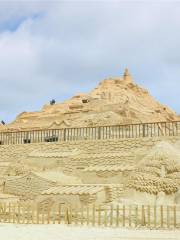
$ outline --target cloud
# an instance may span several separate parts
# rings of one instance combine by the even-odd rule
[[[14,4],[6,3],[0,3],[0,79],[1,86],[0,103],[0,112],[1,118],[9,121],[22,111],[30,111],[39,109],[52,98],[61,101],[77,92],[88,91],[95,87],[98,82],[105,77],[122,74],[125,67],[129,67],[137,83],[149,89],[152,94],[159,100],[180,112],[180,107],[175,96],[180,94],[179,68],[180,44],[180,17],[179,13],[180,3],[176,2],[121,2],[115,1],[111,2],[105,1],[101,2],[75,1],[68,2],[58,1],[47,2],[43,1],[14,2]]]

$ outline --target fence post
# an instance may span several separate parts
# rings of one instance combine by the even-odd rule
[[[156,205],[154,205],[154,226],[156,229],[157,221],[157,212]]]
[[[160,209],[161,224],[161,228],[163,228],[163,206],[161,204]]]
[[[104,214],[104,222],[105,228],[107,225],[107,219],[108,221],[107,216],[107,207],[105,205]]]
[[[51,208],[52,207],[48,206],[48,224],[52,223],[51,222]]]
[[[89,225],[89,205],[87,205],[87,225]]]
[[[30,207],[27,207],[27,224],[29,224],[30,220]]]
[[[169,210],[169,206],[167,206],[167,227],[169,230],[170,226],[170,219]]]
[[[25,221],[25,212],[26,210],[24,205],[22,208],[22,222],[24,225]]]
[[[116,227],[120,226],[119,225],[119,205],[117,205],[116,212]]]
[[[92,216],[92,225],[95,226],[95,205],[93,203],[93,207],[92,211],[93,209]]]
[[[20,204],[18,202],[18,225],[20,222],[20,212],[21,214],[20,208]]]
[[[53,224],[55,224],[55,223],[56,217],[55,219],[56,214],[56,210],[55,205],[52,209],[52,216]]]
[[[125,205],[123,205],[123,227],[125,227]]]
[[[173,208],[174,222],[174,228],[176,228],[176,206],[173,207]]]
[[[33,223],[33,205],[31,205],[29,210],[30,214],[30,221],[31,219],[30,223]]]
[[[111,205],[110,216],[110,226],[114,225],[113,224],[113,205]]]
[[[65,222],[66,224],[70,224],[70,220],[69,211],[68,205],[65,209]]]
[[[33,204],[32,206],[32,222],[34,225],[34,216],[35,210]]]
[[[66,128],[64,128],[63,134],[64,136],[63,135],[63,140],[66,141]]]
[[[131,205],[129,205],[129,227],[131,227]]]
[[[36,223],[39,224],[39,207],[37,203],[36,210]],[[48,223],[48,218],[47,221]],[[48,216],[47,215],[47,217],[48,217]]]
[[[98,213],[98,224],[100,227],[101,223],[101,206],[99,204]]]
[[[75,207],[74,211],[75,221],[75,225],[79,224],[78,223],[78,207]]]
[[[145,131],[145,124],[142,124],[143,132],[143,137],[145,137],[146,136]]]
[[[67,207],[68,206],[64,205],[64,217],[63,221],[64,219],[64,224],[67,224],[68,219],[67,221],[68,215],[67,211],[68,213]]]
[[[42,207],[41,212],[41,216],[42,224],[44,224],[45,220],[45,211],[44,207]]]
[[[58,224],[61,224],[61,204],[58,204]]]
[[[83,225],[84,221],[84,213],[83,215],[84,209],[82,204],[81,206],[81,225]]]
[[[149,204],[148,206],[148,225],[149,229],[151,225],[151,209]]]
[[[142,226],[145,226],[145,212],[144,205],[142,205],[142,217],[141,222]]]
[[[0,207],[0,222],[3,222],[4,217],[3,213],[4,211],[3,204],[1,202]]]
[[[16,207],[15,202],[13,205],[13,209],[12,213],[13,219],[12,220],[14,224],[15,222],[15,213],[16,215],[15,211]]]
[[[72,206],[70,204],[69,211],[69,224],[72,224]]]
[[[9,223],[11,223],[11,203],[9,203],[9,209],[8,207],[9,212],[8,210],[9,213],[8,215],[9,217]]]
[[[98,139],[101,139],[101,127],[98,127]]]
[[[136,217],[134,218],[136,219],[135,222],[135,227],[139,226],[138,225],[138,205],[136,205],[135,212]]]
[[[2,203],[0,203],[0,222],[2,222],[2,216],[3,208]]]
[[[4,220],[2,221],[6,222],[6,203],[4,203],[3,218]]]

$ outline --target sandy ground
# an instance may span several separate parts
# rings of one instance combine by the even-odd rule
[[[176,230],[177,231],[171,230],[172,231],[160,230],[132,230],[116,228],[96,228],[83,226],[83,227],[60,225],[32,225],[0,224],[0,240],[151,240],[149,239],[158,240],[180,240],[180,231]]]

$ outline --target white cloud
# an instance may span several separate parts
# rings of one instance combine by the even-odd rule
[[[123,68],[129,66],[137,82],[149,88],[153,94],[164,103],[169,105],[180,112],[179,106],[175,95],[179,95],[180,84],[179,77],[180,34],[179,30],[180,24],[180,3],[131,2],[84,2],[80,1],[62,2],[55,1],[49,2],[42,1],[36,2],[22,2],[12,4],[8,3],[0,3],[0,75],[1,91],[0,100],[1,118],[10,120],[19,112],[26,110],[37,110],[46,102],[55,97],[59,101],[68,97],[79,91],[88,91],[93,87],[103,78],[108,76],[122,74]],[[12,31],[12,20],[16,23]],[[3,13],[6,8],[6,14]]]

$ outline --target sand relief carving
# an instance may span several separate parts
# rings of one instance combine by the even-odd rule
[[[167,129],[173,133],[173,129],[170,123],[166,125],[158,124],[156,130],[162,133],[159,138],[151,137],[146,137],[146,130],[153,131],[146,123],[141,130],[144,133],[137,138],[130,135],[131,128],[126,126],[126,137],[122,139],[115,138],[119,133],[117,129],[107,128],[106,134],[112,135],[112,139],[82,139],[78,140],[65,138],[61,143],[56,135],[45,135],[44,142],[22,142],[18,144],[0,145],[0,169],[3,169],[0,173],[0,202],[17,203],[30,208],[36,208],[37,213],[48,216],[48,221],[61,222],[61,216],[69,222],[74,221],[83,221],[87,215],[96,222],[101,221],[101,214],[107,215],[107,221],[120,221],[112,219],[120,213],[127,214],[126,207],[130,213],[134,211],[137,215],[132,220],[128,214],[128,219],[134,224],[138,224],[138,210],[135,206],[142,210],[141,216],[151,213],[151,208],[144,208],[144,206],[173,206],[174,217],[180,203],[180,132],[177,124],[177,135],[166,136]],[[106,125],[108,123],[130,123],[143,122],[149,120],[160,121],[179,120],[178,116],[171,110],[158,103],[149,95],[147,91],[137,86],[126,68],[123,78],[106,79],[100,83],[98,87],[89,94],[79,94],[63,103],[44,107],[42,111],[35,113],[23,113],[10,125],[3,127],[0,131],[16,129],[45,129],[50,130],[57,129],[62,130],[64,138],[64,129],[82,127]],[[81,214],[71,213],[77,209],[81,209]],[[51,208],[54,208],[55,216],[51,217]],[[123,215],[122,221],[126,221],[127,216]],[[59,209],[62,205],[64,210]],[[115,210],[113,204],[117,205]],[[31,140],[29,136],[25,138]],[[92,211],[90,214],[89,206]],[[137,222],[133,222],[135,218]]]
[[[148,195],[151,195],[150,199],[154,201],[154,204],[159,204],[166,203],[173,204],[175,201],[175,194],[178,192],[179,184],[175,181],[171,177],[174,173],[179,175],[180,159],[179,151],[167,143],[165,142],[161,142],[153,148],[137,166],[137,171],[132,174],[127,185],[130,188],[136,189],[136,198],[139,193],[146,193],[146,198],[148,203]]]

